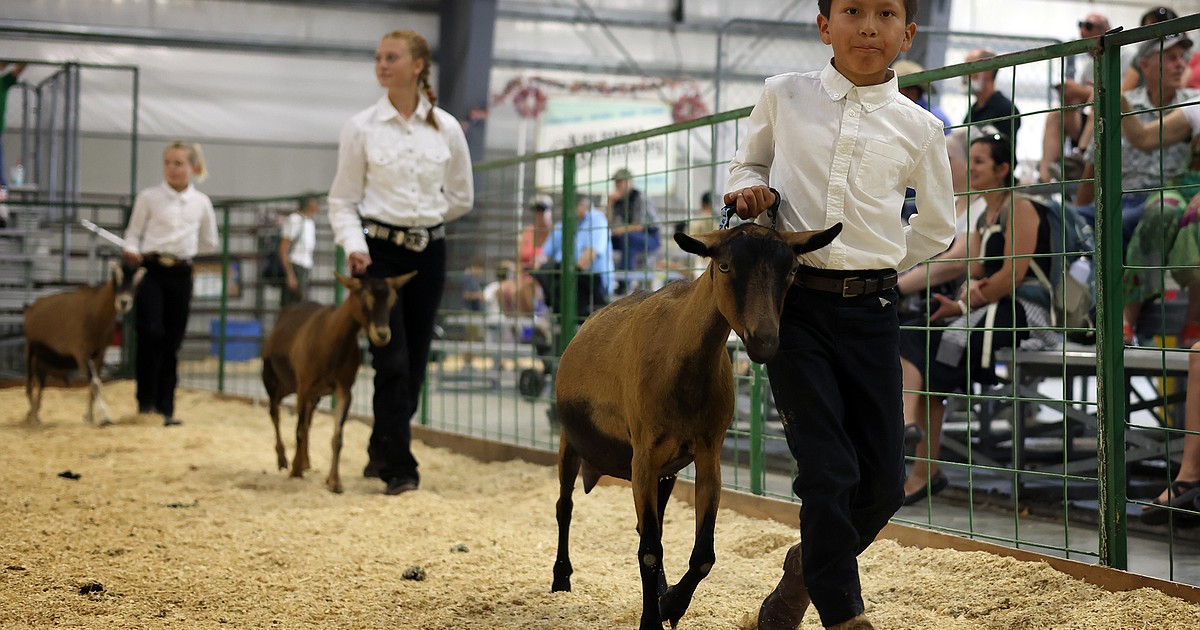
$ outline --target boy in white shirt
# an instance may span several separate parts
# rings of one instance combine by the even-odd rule
[[[917,0],[819,0],[817,23],[823,43],[833,46],[834,57],[822,71],[771,77],[748,120],[748,130],[732,164],[724,198],[742,217],[789,230],[825,229],[841,221],[845,229],[830,246],[802,256],[794,285],[788,294],[780,330],[780,349],[767,368],[787,439],[799,469],[792,489],[801,500],[801,542],[787,553],[782,581],[761,605],[759,629],[797,629],[811,600],[825,627],[849,630],[873,629],[864,612],[856,559],[901,505],[904,479],[902,397],[895,286],[897,273],[945,250],[955,234],[951,177],[941,121],[898,93],[895,73],[888,68],[900,51],[908,50],[915,35]],[[919,211],[905,227],[899,214],[908,186],[916,190]]]

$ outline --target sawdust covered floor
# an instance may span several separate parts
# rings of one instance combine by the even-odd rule
[[[202,628],[607,629],[636,627],[640,607],[632,501],[628,489],[601,486],[587,496],[578,491],[572,533],[573,593],[549,593],[556,538],[554,470],[523,463],[483,464],[445,450],[416,445],[423,472],[422,490],[398,497],[381,495],[382,482],[361,478],[368,427],[349,422],[343,460],[346,494],[334,495],[322,487],[329,460],[330,417],[319,417],[313,432],[313,471],[299,481],[275,470],[272,433],[266,409],[197,392],[180,392],[179,413],[186,425],[165,429],[158,418],[135,416],[132,384],[118,381],[106,389],[116,425],[101,429],[82,424],[85,389],[48,389],[40,428],[24,427],[25,400],[21,388],[0,391],[0,628]],[[880,629],[1200,628],[1200,608],[1149,589],[1112,594],[1040,565],[985,554],[909,548],[879,540],[861,558],[868,609]],[[725,512],[718,517],[717,564],[679,626],[686,629],[749,628],[760,600],[776,581],[784,553],[796,534],[789,527]],[[664,545],[669,578],[681,576],[693,543],[693,513],[684,503],[668,508]],[[424,569],[424,581],[405,580],[402,575],[413,565]],[[820,627],[810,611],[803,628]],[[59,477],[68,470],[79,479]]]

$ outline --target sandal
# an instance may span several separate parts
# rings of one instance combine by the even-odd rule
[[[1197,501],[1200,501],[1200,480],[1196,481],[1174,481],[1168,490],[1169,498],[1168,503],[1163,503],[1157,497],[1153,500],[1152,505],[1144,506],[1140,518],[1143,523],[1149,525],[1159,525],[1166,524],[1173,516],[1175,526],[1186,527],[1200,524],[1200,513],[1191,511],[1197,509]]]
[[[924,441],[925,437],[924,430],[919,425],[913,424],[908,424],[904,426],[903,436],[903,440],[906,456],[915,456],[915,449],[918,444]]]

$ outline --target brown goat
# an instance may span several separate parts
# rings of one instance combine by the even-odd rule
[[[797,267],[796,256],[828,245],[841,230],[841,223],[823,231],[780,232],[748,223],[730,230],[710,232],[693,237],[680,233],[674,237],[684,251],[712,259],[703,275],[689,283],[675,282],[652,294],[640,292],[615,302],[592,315],[579,330],[562,355],[555,388],[561,425],[559,460],[560,497],[556,506],[559,535],[552,591],[570,590],[569,530],[575,480],[582,467],[585,493],[591,490],[601,475],[631,480],[640,536],[638,555],[643,594],[641,630],[660,629],[666,619],[675,627],[690,603],[698,583],[708,574],[715,560],[713,536],[721,488],[720,451],[734,412],[734,381],[726,344],[731,329],[742,339],[753,362],[767,362],[775,354],[784,299]],[[668,589],[662,562],[661,531],[663,512],[679,471],[694,460],[696,475],[696,540],[687,571],[677,584]]]
[[[304,302],[283,309],[263,345],[262,377],[269,399],[271,418],[274,426],[278,467],[282,470],[289,466],[281,437],[279,411],[281,400],[291,393],[297,394],[296,452],[292,462],[291,477],[301,477],[310,466],[308,436],[316,406],[322,396],[335,393],[337,401],[330,470],[326,480],[326,487],[337,494],[343,491],[339,470],[343,426],[350,408],[352,387],[361,361],[361,353],[357,339],[359,331],[365,328],[370,343],[382,347],[390,341],[389,313],[398,301],[396,291],[415,276],[415,271],[401,276],[386,278],[351,278],[335,273],[338,281],[351,292],[346,300],[337,307]]]
[[[81,370],[90,381],[89,401],[85,419],[89,424],[95,421],[95,405],[100,404],[100,425],[112,424],[102,395],[99,371],[105,351],[112,341],[117,317],[130,311],[136,291],[146,272],[145,268],[137,268],[112,261],[109,265],[109,281],[97,287],[87,287],[42,297],[32,303],[23,314],[23,327],[26,340],[26,392],[31,406],[25,422],[32,424],[40,424],[39,412],[47,375],[53,374],[64,379],[75,369]]]

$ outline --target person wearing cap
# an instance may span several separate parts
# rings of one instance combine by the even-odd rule
[[[930,112],[943,122],[945,135],[950,135],[953,123],[943,110],[938,105],[931,105],[927,95],[937,93],[936,88],[931,83],[927,84],[914,84],[899,88],[899,92],[926,110]],[[897,61],[891,66],[897,78],[908,75],[924,72],[924,67],[914,61],[905,59]]]
[[[1179,221],[1193,192],[1176,188],[1189,183],[1185,178],[1191,158],[1191,146],[1185,139],[1164,138],[1164,146],[1142,144],[1142,149],[1123,133],[1122,142],[1122,191],[1122,211],[1122,232],[1126,266],[1131,268],[1124,273],[1124,336],[1127,343],[1136,344],[1136,322],[1144,302],[1160,295],[1162,291],[1162,275],[1159,270],[1150,268],[1163,266],[1171,245],[1179,236]],[[1130,124],[1151,125],[1157,136],[1158,122],[1163,112],[1157,108],[1199,100],[1200,91],[1182,87],[1182,77],[1193,42],[1185,35],[1178,34],[1144,42],[1137,47],[1138,65],[1146,84],[1125,93],[1122,105],[1126,111],[1143,113],[1125,118]],[[1200,311],[1200,289],[1189,292],[1188,316],[1183,337],[1200,339]],[[1095,207],[1090,204],[1078,207],[1079,214],[1094,223]],[[1181,269],[1175,275],[1192,275]],[[1200,265],[1200,260],[1192,260],[1190,266]]]
[[[532,222],[523,228],[518,241],[518,259],[522,267],[526,269],[534,268],[538,263],[538,254],[550,233],[553,225],[552,216],[553,201],[549,195],[543,194],[538,194],[530,199],[528,206],[532,216]]]
[[[1161,193],[1151,194],[1141,219],[1134,230],[1126,255],[1124,282],[1126,336],[1130,337],[1143,302],[1162,295],[1162,267],[1169,267],[1176,282],[1189,290],[1184,325],[1180,333],[1181,347],[1190,347],[1200,339],[1200,253],[1195,244],[1200,242],[1200,227],[1195,218],[1200,206],[1200,174],[1187,171],[1192,142],[1200,136],[1200,104],[1169,110],[1160,118],[1157,112],[1122,118],[1123,156],[1151,156],[1155,161],[1147,168],[1157,174],[1157,161],[1161,151],[1163,162],[1162,182],[1152,182],[1139,188],[1168,188]],[[1147,41],[1139,49],[1139,63],[1152,92],[1141,89],[1131,91],[1122,98],[1122,112],[1146,108],[1145,103],[1156,99],[1152,84],[1156,76],[1161,76],[1163,92],[1180,82],[1191,42],[1183,34]],[[1179,87],[1172,90],[1175,97],[1169,104],[1200,99],[1200,91]],[[1138,108],[1135,104],[1134,97],[1146,97]],[[1131,188],[1126,178],[1125,189]]]
[[[1139,48],[1135,45],[1130,45],[1122,48],[1121,59],[1122,65],[1125,69],[1121,85],[1122,92],[1128,91],[1137,87],[1142,83],[1142,76],[1138,65],[1136,52]],[[1140,17],[1139,26],[1146,26],[1177,18],[1178,16],[1174,11],[1166,7],[1158,6],[1147,11]]]
[[[1012,149],[1015,156],[1017,148],[1017,136],[1021,123],[1020,112],[1010,99],[997,89],[996,84],[998,70],[994,69],[970,74],[962,78],[969,83],[970,95],[975,99],[963,121],[964,124],[983,123],[993,126],[1010,140]],[[963,61],[968,62],[979,61],[996,57],[996,52],[983,48],[977,48],[968,53]],[[976,133],[970,133],[971,140],[976,137]]]
[[[633,185],[633,176],[630,170],[622,168],[616,171],[612,178],[614,188],[608,199],[608,214],[611,230],[612,246],[615,251],[620,251],[621,255],[618,268],[626,271],[634,269],[638,260],[656,252],[660,247],[659,228],[655,223],[654,211],[649,199]]]

